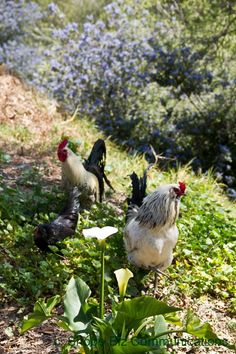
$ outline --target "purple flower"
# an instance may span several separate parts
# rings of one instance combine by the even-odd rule
[[[58,11],[58,7],[55,3],[51,3],[49,4],[48,5],[48,10],[52,12],[52,13],[56,13]]]

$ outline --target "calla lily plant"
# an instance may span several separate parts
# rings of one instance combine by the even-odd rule
[[[95,238],[99,241],[101,248],[101,278],[100,299],[100,318],[103,319],[104,317],[104,294],[105,276],[104,278],[105,270],[105,247],[106,243],[105,242],[106,238],[118,232],[118,229],[114,227],[110,226],[104,226],[106,227],[98,228],[100,227],[95,227],[87,229],[82,230],[82,232],[85,238]]]

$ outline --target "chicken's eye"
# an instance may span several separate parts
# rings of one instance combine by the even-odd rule
[[[174,187],[173,189],[175,193],[175,198],[177,196],[178,198],[181,194],[181,190],[180,192],[179,188]]]

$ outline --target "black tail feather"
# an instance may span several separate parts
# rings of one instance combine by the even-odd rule
[[[104,172],[106,161],[106,147],[105,143],[103,139],[98,139],[94,144],[92,148],[91,152],[88,158],[85,162],[85,168],[89,166],[95,165],[99,167],[104,174]]]
[[[68,200],[66,204],[59,214],[59,216],[61,216],[71,214],[78,214],[80,205],[79,198],[79,197],[81,193],[78,188],[77,186],[74,186],[72,190],[70,192]]]
[[[99,182],[100,196],[100,202],[102,202],[102,197],[104,193],[104,180],[110,188],[114,190],[110,182],[105,174],[106,156],[106,148],[105,141],[102,139],[98,139],[94,144],[88,159],[85,160],[84,166],[86,170],[92,173],[97,177]]]
[[[126,220],[128,220],[136,216],[137,213],[139,208],[142,204],[143,200],[144,199],[146,195],[147,181],[147,173],[151,166],[150,164],[145,170],[142,177],[138,178],[137,174],[134,172],[130,175],[132,186],[132,193],[131,197],[127,199],[128,204],[128,208],[126,216]]]
[[[107,185],[114,191],[115,191],[115,190],[111,184],[111,183],[107,177],[104,171],[103,176],[103,177]]]
[[[128,205],[132,205],[130,204],[136,205],[139,207],[141,206],[144,198],[145,198],[146,194],[147,178],[147,174],[145,169],[145,171],[143,177],[138,178],[137,174],[134,171],[130,176],[132,183],[132,193],[131,198],[128,198]]]

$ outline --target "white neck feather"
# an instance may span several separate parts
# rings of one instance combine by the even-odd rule
[[[68,148],[68,156],[66,160],[62,163],[62,171],[63,173],[72,184],[82,184],[86,177],[87,172],[82,163],[79,157],[70,150]]]

